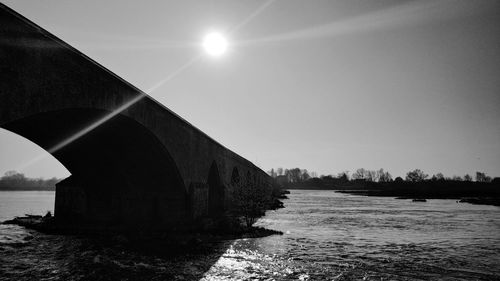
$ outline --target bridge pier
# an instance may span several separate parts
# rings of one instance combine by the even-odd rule
[[[113,183],[108,180],[95,180],[91,182],[72,175],[56,185],[55,218],[62,226],[69,225],[100,227],[115,229],[143,230],[147,229],[168,230],[189,227],[191,220],[186,208],[185,198],[176,198],[172,193],[128,188],[122,183]]]
[[[194,221],[208,215],[208,203],[209,189],[209,185],[205,183],[191,183],[189,188],[190,202],[191,215]]]
[[[55,206],[54,215],[57,215],[58,220],[65,221],[65,222],[72,221],[81,221],[85,220],[88,214],[86,193],[83,187],[79,182],[75,180],[73,176],[71,176],[56,184],[56,191]]]

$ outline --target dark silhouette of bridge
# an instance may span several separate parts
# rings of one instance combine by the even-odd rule
[[[247,160],[226,148],[176,114],[135,87],[77,50],[6,6],[0,3],[0,127],[27,138],[49,152],[67,168],[72,175],[57,185],[55,213],[56,218],[128,225],[142,225],[152,222],[156,225],[177,226],[190,223],[198,218],[218,217],[231,208],[231,193],[235,186],[243,181],[269,186],[271,181],[267,174]]]

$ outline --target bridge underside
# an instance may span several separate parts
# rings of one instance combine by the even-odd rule
[[[71,172],[72,176],[57,185],[56,211],[57,218],[128,225],[147,224],[153,221],[157,226],[177,224],[185,219],[188,212],[186,192],[176,166],[168,152],[160,142],[143,126],[124,116],[118,115],[52,154]],[[88,126],[109,112],[87,109],[72,109],[38,114],[3,125],[6,129],[28,138],[48,151],[73,135],[79,130]]]

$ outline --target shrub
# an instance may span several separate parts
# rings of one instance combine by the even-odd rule
[[[264,186],[252,183],[246,182],[248,183],[243,183],[236,186],[233,192],[233,197],[234,211],[237,216],[243,217],[244,220],[247,227],[251,226],[255,223],[258,218],[263,216],[269,204],[270,195],[268,191]]]

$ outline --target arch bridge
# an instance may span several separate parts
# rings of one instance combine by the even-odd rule
[[[25,137],[49,152],[69,170],[71,176],[57,184],[55,214],[56,218],[95,222],[138,225],[153,222],[157,225],[177,226],[189,223],[198,218],[222,216],[231,206],[231,191],[243,179],[256,185],[270,187],[270,177],[249,161],[226,148],[176,114],[135,87],[77,50],[6,6],[0,3],[0,127]]]

